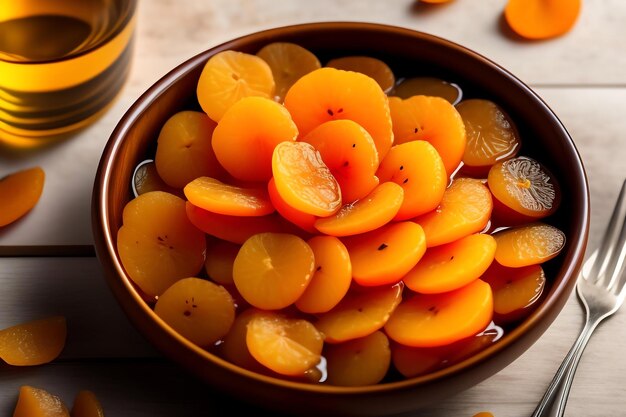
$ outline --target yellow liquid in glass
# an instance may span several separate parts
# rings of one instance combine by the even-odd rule
[[[128,75],[132,51],[136,3],[132,0],[22,0],[7,2],[0,10],[0,140],[9,141],[19,138],[33,138],[60,135],[86,125],[104,111],[119,91]]]

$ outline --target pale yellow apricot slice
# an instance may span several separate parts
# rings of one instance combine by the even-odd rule
[[[495,258],[498,263],[504,266],[516,268],[543,263],[555,257],[560,253],[564,246],[566,241],[565,234],[556,227],[546,224],[538,222],[504,230],[494,234],[497,244],[497,248],[495,254]]]
[[[493,261],[496,249],[496,241],[491,235],[481,234],[473,234],[448,244],[429,248],[418,264],[402,279],[409,289],[420,293],[427,294],[441,293],[454,290],[464,286],[478,278],[486,271]]]
[[[393,182],[386,182],[379,185],[368,195],[362,199],[351,204],[345,205],[335,214],[328,217],[317,219],[314,224],[317,230],[325,234],[335,236],[349,236],[364,233],[375,230],[388,223],[395,217],[403,202],[404,192],[402,187]]]
[[[67,408],[60,398],[43,389],[36,388],[29,386],[22,386],[20,389],[18,400],[13,413],[13,417],[71,417]]]
[[[263,59],[270,66],[276,86],[275,93],[275,98],[277,102],[282,102],[289,88],[299,79],[308,73],[321,67],[319,60],[311,51],[297,44],[288,42],[273,42],[266,45],[257,52],[257,56]]]
[[[155,313],[181,335],[199,346],[208,347],[226,335],[233,323],[235,316],[235,307],[233,299],[225,288],[207,280],[192,277],[179,280],[166,290],[158,299],[154,309]]]
[[[296,307],[301,311],[308,313],[322,313],[328,311],[337,305],[347,292],[352,281],[352,268],[348,252],[344,245],[338,238],[331,236],[317,236],[306,241],[314,253],[315,265],[314,274],[304,293],[295,303]]]
[[[252,236],[244,242],[235,260],[233,270],[234,283],[245,300],[255,307],[267,310],[281,309],[292,304],[303,294],[313,275],[315,262],[313,252],[308,244],[296,235],[276,233],[261,233]]]
[[[446,345],[476,334],[487,327],[491,320],[493,313],[493,298],[490,285],[478,279],[459,289],[447,293],[423,295],[418,294],[401,303],[392,314],[385,326],[385,330],[388,336],[395,341],[404,345],[416,347],[430,347]]]
[[[337,306],[328,312],[320,315],[318,320],[315,324],[316,328],[324,334],[325,341],[329,343],[338,343],[367,336],[382,328],[402,299],[403,284],[399,283],[392,286],[379,286],[356,291],[350,291],[340,302]]]
[[[332,385],[347,386],[359,386],[372,385],[381,382],[386,375],[391,361],[391,355],[388,338],[383,332],[377,331],[365,337],[348,341],[340,344],[328,345],[324,353],[327,363],[328,377],[327,382]]]
[[[38,365],[48,363],[57,358],[60,354],[65,346],[67,332],[66,319],[62,316],[54,316],[46,318],[28,322],[0,330],[0,358],[10,365],[19,366],[27,366]]]
[[[121,261],[126,271],[135,284],[150,297],[158,296],[175,282],[180,279],[196,275],[204,265],[206,245],[205,235],[190,222],[186,214],[185,201],[178,197],[161,191],[153,191],[139,196],[126,204],[123,213],[123,224],[117,234],[117,247]]]
[[[320,362],[324,339],[322,334],[308,321],[301,319],[291,319],[277,313],[267,312],[263,314],[255,315],[248,324],[247,329],[246,342],[251,355],[259,362],[273,371],[282,375],[297,376],[302,375]]]
[[[70,416],[73,417],[104,417],[104,411],[99,401],[94,393],[88,390],[82,390],[76,395]]]
[[[220,121],[227,110],[244,97],[257,96],[268,98],[272,98],[275,90],[275,84],[270,66],[261,57],[232,50],[226,50],[213,55],[204,66],[197,85],[197,97],[201,107],[208,116],[215,121]]]
[[[43,170],[39,167],[32,168],[13,173],[5,177],[0,179],[0,200],[2,207],[0,211],[0,227],[4,226],[11,223],[20,218],[30,211],[38,202],[43,190],[45,175]]]

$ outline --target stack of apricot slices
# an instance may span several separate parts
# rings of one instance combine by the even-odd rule
[[[397,80],[390,66],[376,57],[348,56],[333,59],[324,66],[309,50],[292,43],[270,43],[254,55],[231,50],[220,52],[207,61],[196,86],[199,108],[180,111],[166,121],[158,137],[154,161],[141,166],[141,181],[134,183],[137,196],[126,205],[117,238],[118,253],[127,272],[158,317],[190,341],[246,369],[292,380],[357,387],[427,373],[461,360],[490,345],[529,314],[540,302],[548,280],[541,265],[559,254],[565,244],[564,234],[545,220],[559,207],[560,191],[555,178],[539,161],[519,154],[522,140],[513,120],[498,104],[482,98],[462,99],[462,89],[454,83],[431,77],[410,77]]]

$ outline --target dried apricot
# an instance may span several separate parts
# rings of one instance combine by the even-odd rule
[[[102,407],[95,394],[91,391],[86,390],[82,390],[76,395],[71,412],[71,417],[104,417],[104,412]]]
[[[231,328],[224,338],[222,343],[218,345],[218,353],[234,364],[249,370],[258,371],[262,370],[263,366],[253,357],[248,349],[246,340],[249,321],[259,314],[264,314],[263,310],[258,310],[254,308],[248,308],[237,315]]]
[[[415,267],[402,279],[407,287],[414,291],[425,294],[441,293],[454,290],[466,285],[478,278],[487,270],[493,261],[496,249],[496,241],[491,235],[481,234],[473,234],[453,242],[428,249],[425,254]]]
[[[154,309],[156,314],[176,331],[189,340],[199,346],[208,347],[226,335],[234,320],[235,314],[235,305],[232,297],[223,287],[204,279],[194,278],[185,278],[176,282],[160,295]]]
[[[67,408],[60,398],[43,389],[36,388],[29,386],[21,386],[18,399],[15,409],[13,413],[13,417],[71,417]]]
[[[395,140],[395,145],[416,140],[424,140],[431,143],[440,155],[446,169],[447,174],[451,175],[457,168],[462,160],[466,145],[466,135],[463,120],[453,105],[443,98],[427,96],[414,96],[404,100],[389,100],[390,113],[393,123],[393,132]]]
[[[266,310],[280,309],[291,305],[303,294],[313,275],[315,263],[313,251],[305,241],[295,235],[276,233],[259,233],[246,240],[242,246],[234,262],[233,276],[236,287],[247,302],[256,307]]]
[[[273,371],[283,375],[297,376],[302,375],[320,362],[324,338],[309,321],[301,319],[291,319],[277,313],[266,312],[254,316],[248,324],[246,340],[249,351],[256,360]]]
[[[217,160],[212,147],[211,141],[216,124],[204,113],[193,111],[182,111],[171,116],[162,127],[158,137],[155,158],[155,165],[160,178],[171,187],[181,189],[191,181],[198,177],[205,176],[221,178],[226,174]]]
[[[289,91],[285,99],[285,105],[291,114],[302,136],[306,135],[317,126],[330,120],[345,119],[353,120],[367,130],[374,142],[378,151],[379,160],[383,158],[393,143],[393,135],[388,102],[385,94],[375,80],[361,73],[340,70],[326,67],[314,71],[300,78]]]
[[[519,150],[521,142],[517,130],[510,117],[497,105],[489,100],[475,99],[461,101],[456,107],[464,122],[466,133],[467,144],[463,158],[463,164],[462,171],[470,174],[483,176],[487,174],[490,167],[499,161],[513,157]]]
[[[188,201],[198,207],[215,213],[234,216],[262,216],[274,212],[274,208],[271,202],[266,187],[244,188],[226,184],[216,179],[208,177],[199,177],[187,184],[184,189],[185,196],[187,197]]]
[[[401,186],[404,191],[404,198],[401,206],[395,217],[395,220],[406,220],[428,212],[437,208],[443,197],[448,181],[446,171],[442,160],[435,148],[429,142],[418,140],[393,146],[381,164],[376,174],[382,181],[392,181]]]
[[[297,226],[308,233],[315,234],[319,231],[313,226],[318,217],[311,214],[305,213],[294,208],[287,204],[277,191],[274,179],[272,178],[268,183],[268,191],[270,199],[277,212],[285,219]]]
[[[352,265],[354,281],[361,285],[368,286],[390,284],[396,283],[418,263],[426,249],[426,241],[424,232],[418,224],[408,221],[392,223],[367,233],[345,238],[344,242],[349,252]]]
[[[316,229],[325,234],[336,236],[349,236],[372,231],[388,223],[395,217],[403,202],[404,191],[402,187],[393,182],[385,182],[376,187],[371,193],[364,198],[351,204],[345,205],[335,214],[328,217],[317,219],[314,224]]]
[[[299,140],[309,143],[319,152],[324,163],[329,169],[339,184],[341,191],[343,203],[351,203],[366,196],[379,182],[375,175],[379,162],[376,147],[369,133],[355,122],[346,119],[329,121],[318,126]]]
[[[273,177],[277,192],[286,203],[293,208],[304,213],[323,217],[331,215],[341,208],[342,197],[339,184],[323,161],[320,155],[312,145],[304,142],[283,142],[274,149],[272,160],[272,167]]]
[[[390,67],[383,60],[368,56],[347,56],[333,59],[327,62],[326,66],[342,70],[358,72],[367,75],[376,81],[385,93],[389,93],[394,88],[395,82],[395,77]]]
[[[460,178],[453,181],[444,193],[441,203],[437,209],[414,219],[414,221],[421,225],[426,236],[426,245],[430,247],[452,242],[468,235],[482,231],[488,224],[493,206],[491,194],[485,185],[478,180],[466,178]]]
[[[39,167],[32,168],[13,173],[5,177],[0,179],[0,201],[2,201],[2,209],[0,212],[0,227],[7,225],[22,217],[32,209],[38,202],[43,190],[45,175],[44,171]]]
[[[298,134],[298,130],[285,107],[271,100],[260,97],[248,97],[239,101],[228,110],[215,129],[212,140],[212,145],[216,156],[221,165],[235,178],[246,181],[268,181],[272,176],[272,156],[274,149],[279,143],[287,141],[295,141]]]
[[[324,334],[325,341],[329,343],[338,343],[367,336],[382,328],[402,299],[403,284],[399,283],[392,286],[378,286],[364,289],[360,291],[351,291],[340,301],[338,305],[328,312],[319,315],[319,319],[315,324],[316,328]]]
[[[256,55],[268,63],[271,68],[276,87],[275,92],[276,101],[282,102],[289,88],[299,79],[306,74],[321,67],[319,60],[313,53],[299,45],[287,42],[274,42],[264,46]]]
[[[340,344],[328,345],[324,353],[327,362],[328,380],[330,384],[342,386],[361,386],[377,384],[386,376],[391,362],[391,353],[387,336],[382,331],[377,331],[365,337],[348,341]]]
[[[478,279],[459,289],[449,292],[438,294],[418,294],[401,303],[395,310],[384,327],[388,336],[395,341],[404,345],[416,347],[427,347],[442,346],[474,335],[487,327],[491,320],[493,312],[493,299],[490,285]]]
[[[555,257],[560,253],[564,246],[566,241],[564,233],[556,227],[546,224],[538,222],[500,231],[494,234],[497,245],[495,256],[496,261],[501,265],[516,268],[543,263]]]
[[[509,0],[505,8],[504,15],[507,22],[513,31],[524,38],[533,39],[544,39],[559,36],[569,31],[574,25],[580,13],[582,0]]]
[[[301,311],[308,313],[320,313],[327,312],[338,304],[347,292],[352,281],[352,269],[348,252],[344,245],[338,238],[331,236],[316,236],[307,241],[313,252],[315,261],[315,267],[314,274],[304,293],[295,303],[296,307]]]
[[[117,234],[117,247],[122,264],[129,276],[138,287],[150,297],[158,296],[174,283],[180,279],[196,275],[204,266],[206,243],[204,234],[189,221],[185,209],[185,202],[178,197],[161,191],[153,191],[139,196],[127,203],[123,212],[123,224]]]
[[[19,366],[27,366],[38,365],[48,363],[57,358],[62,351],[65,345],[67,333],[66,318],[61,316],[55,316],[47,318],[41,319],[24,323],[0,330],[0,358],[10,365]]]
[[[203,69],[197,84],[197,98],[204,112],[215,121],[219,121],[230,107],[244,97],[257,96],[268,98],[272,98],[275,90],[275,84],[270,66],[264,60],[257,56],[236,51],[227,50],[218,53],[209,58]]]
[[[222,285],[230,285],[234,284],[233,277],[233,269],[234,261],[239,250],[240,246],[227,241],[219,241],[207,247],[205,265],[205,269],[209,278],[215,282]]]

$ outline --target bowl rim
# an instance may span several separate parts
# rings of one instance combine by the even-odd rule
[[[119,121],[106,144],[97,170],[92,201],[92,223],[98,258],[106,259],[112,264],[116,276],[146,318],[157,323],[160,329],[184,349],[236,374],[268,384],[295,390],[338,395],[378,393],[405,389],[448,378],[478,365],[510,347],[524,335],[538,329],[539,324],[554,309],[561,309],[557,301],[571,292],[586,249],[590,218],[589,187],[582,160],[573,140],[562,123],[551,109],[532,89],[503,67],[469,48],[435,35],[404,27],[380,23],[341,21],[327,21],[286,25],[248,33],[213,46],[182,62],[153,84],[132,104]],[[337,30],[360,30],[418,38],[445,49],[452,49],[488,66],[503,76],[534,101],[551,121],[572,155],[572,170],[575,174],[578,186],[575,191],[582,197],[578,202],[581,221],[575,235],[567,238],[571,246],[559,270],[560,280],[552,285],[548,296],[527,319],[506,333],[499,341],[455,364],[425,375],[361,387],[346,387],[297,382],[261,374],[240,367],[192,343],[175,331],[154,313],[153,309],[143,300],[122,266],[111,231],[107,228],[109,217],[106,209],[109,201],[108,188],[111,181],[111,162],[117,154],[127,133],[153,102],[179,79],[194,70],[210,56],[243,41],[298,34],[308,31],[320,32]],[[111,288],[110,278],[107,273],[106,280]],[[552,321],[559,314],[553,314]]]

